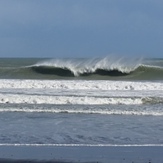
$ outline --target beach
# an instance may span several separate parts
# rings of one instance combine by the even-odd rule
[[[2,59],[0,63],[0,158],[0,162],[78,162],[85,163],[89,162],[114,163],[163,163],[163,158],[162,154],[163,148],[163,81],[162,77],[163,67],[163,63],[162,59],[151,59],[143,61],[133,60],[134,64],[123,60],[117,61],[111,61],[107,58],[90,60],[86,59],[47,59]]]

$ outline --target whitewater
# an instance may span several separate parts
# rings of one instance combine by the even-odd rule
[[[163,144],[163,129],[162,125],[163,121],[163,59],[130,59],[120,58],[118,59],[106,57],[108,58],[84,59],[1,59],[0,62],[0,142],[1,145],[15,144],[20,145],[26,144],[30,145],[57,145],[61,146],[66,144],[71,146],[80,145],[93,146],[100,145],[104,146],[108,144],[112,146],[116,145],[121,146],[136,145],[140,146],[152,144],[156,146]]]

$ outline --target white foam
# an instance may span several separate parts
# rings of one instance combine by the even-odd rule
[[[128,105],[133,104],[142,104],[143,102],[141,98],[107,98],[89,97],[85,96],[81,97],[71,96],[52,96],[34,95],[30,96],[32,95],[12,94],[0,94],[0,103],[20,103],[37,104],[74,104],[93,105],[110,104],[124,104]]]
[[[52,146],[53,148],[53,146],[56,147],[54,146],[59,147],[162,147],[163,145],[163,144],[22,144],[24,143],[20,144],[16,144],[4,143],[2,144],[1,142],[0,146],[24,146],[43,147],[47,146],[48,147]]]
[[[62,113],[79,114],[95,114],[112,115],[131,115],[148,116],[163,116],[163,112],[158,110],[157,111],[145,110],[114,110],[115,109],[111,110],[107,110],[97,109],[93,110],[89,109],[90,110],[76,109],[78,110],[72,109],[36,109],[20,108],[11,108],[3,109],[5,108],[1,109],[0,108],[0,112],[16,112],[33,113]]]
[[[67,60],[59,59],[52,59],[44,61],[42,61],[34,65],[35,66],[47,66],[60,68],[64,68],[70,70],[75,76],[79,76],[81,74],[86,73],[90,73],[94,72],[98,69],[109,70],[118,70],[124,73],[128,73],[134,70],[138,67],[141,62],[141,59],[134,59],[130,60],[126,58],[120,58],[108,56],[108,57],[103,58],[101,59],[97,58],[85,60],[85,59],[78,60],[66,59]]]
[[[1,79],[0,82],[0,88],[6,88],[11,89],[16,88],[31,89],[35,88],[36,89],[52,89],[71,90],[157,90],[162,91],[163,89],[163,83],[161,82],[141,82],[121,81],[116,81],[96,80],[92,81],[80,80],[37,80],[11,80]]]
[[[163,83],[159,82],[142,82],[120,81],[116,81],[96,80],[92,81],[80,80],[10,80],[0,79],[0,103],[17,103],[40,104],[76,104],[89,105],[114,104],[137,105],[147,103],[163,103]]]

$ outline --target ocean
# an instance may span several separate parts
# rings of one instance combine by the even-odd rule
[[[101,58],[68,58],[60,59],[38,58],[0,58],[0,145],[34,145],[78,146],[129,146],[138,145],[142,146],[155,145],[163,145],[163,59],[155,58],[156,59],[140,58],[112,57]]]

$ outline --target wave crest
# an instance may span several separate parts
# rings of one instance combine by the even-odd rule
[[[37,72],[44,74],[54,74],[62,76],[84,76],[94,74],[103,75],[116,76],[120,76],[129,74],[139,67],[141,60],[139,59],[134,59],[118,58],[104,57],[106,58],[98,59],[100,58],[88,59],[52,59],[40,62],[32,66],[32,69]]]

